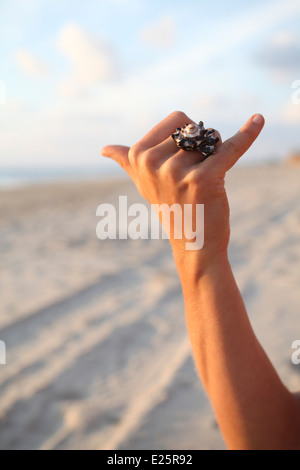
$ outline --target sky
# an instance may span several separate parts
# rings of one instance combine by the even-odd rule
[[[289,152],[300,149],[300,0],[231,0],[189,1],[163,0],[84,0],[0,0],[0,167],[90,167],[110,165],[100,154],[102,146],[109,144],[133,145],[158,122],[174,110],[184,111],[191,119],[204,122],[206,126],[218,129],[224,140],[234,134],[252,114],[259,112],[265,116],[266,124],[261,136],[242,160],[250,164],[285,157]]]

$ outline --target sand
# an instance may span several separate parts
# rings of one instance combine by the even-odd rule
[[[196,374],[185,327],[183,299],[168,240],[98,240],[96,236],[96,207],[103,202],[116,203],[119,195],[128,195],[130,203],[141,202],[141,197],[126,177],[108,181],[88,181],[53,184],[0,191],[0,340],[5,341],[7,350],[7,365],[0,365],[0,449],[225,449],[224,444],[208,399]],[[228,175],[227,185],[231,208],[232,230],[230,258],[255,331],[285,384],[292,390],[300,390],[300,366],[291,364],[292,342],[300,337],[300,169],[273,166],[256,168],[236,168]]]

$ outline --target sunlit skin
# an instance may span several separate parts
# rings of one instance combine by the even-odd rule
[[[300,449],[300,405],[299,396],[290,392],[282,383],[252,330],[242,297],[236,284],[228,258],[227,252],[230,235],[229,206],[224,184],[225,175],[258,137],[264,125],[264,119],[260,114],[252,116],[234,136],[223,143],[221,139],[216,147],[216,153],[201,162],[199,152],[189,152],[178,149],[171,136],[175,129],[193,121],[181,112],[174,112],[156,126],[133,147],[108,145],[102,149],[102,154],[113,159],[120,164],[132,179],[142,196],[152,204],[205,204],[205,218],[204,245],[201,250],[185,251],[186,240],[174,239],[171,234],[170,240],[184,295],[187,327],[198,372],[213,406],[222,434],[229,449]]]

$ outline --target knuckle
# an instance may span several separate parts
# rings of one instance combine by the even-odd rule
[[[243,147],[247,147],[251,146],[251,143],[252,145],[254,139],[254,135],[248,132],[246,134],[246,131],[243,135],[243,137],[242,141]]]
[[[155,167],[156,160],[155,155],[153,151],[146,151],[141,155],[139,163],[141,166],[143,168],[147,170],[153,170]]]
[[[166,179],[170,177],[169,171],[168,170],[165,165],[164,163],[160,168],[159,171],[159,176],[162,182],[165,181],[166,181]]]
[[[187,177],[183,178],[179,181],[177,186],[178,190],[179,193],[183,194],[187,192],[188,191],[191,184],[188,179],[189,178],[185,178]]]
[[[185,179],[186,182],[192,190],[192,188],[196,188],[195,189],[203,188],[207,187],[208,183],[208,179],[207,174],[206,174],[202,171],[199,169],[192,169],[187,175]]]
[[[238,148],[236,144],[236,143],[231,140],[223,142],[223,145],[228,152],[233,155],[237,155],[238,153]]]
[[[168,116],[170,117],[181,121],[182,120],[187,120],[188,118],[186,114],[184,112],[180,111],[174,111]]]
[[[132,167],[135,168],[136,166],[136,159],[133,153],[131,152],[129,152],[128,157],[129,162]]]
[[[191,186],[198,183],[198,182],[200,178],[199,173],[199,171],[195,169],[190,171],[189,171],[184,180],[187,185]]]
[[[135,144],[130,148],[128,155],[129,162],[130,162],[132,166],[136,166],[137,162],[137,161],[142,150],[141,147],[140,143],[139,142]]]
[[[177,167],[178,167],[177,163],[175,159],[172,157],[165,161],[161,167],[161,173],[163,177],[168,178],[175,179],[177,172]]]

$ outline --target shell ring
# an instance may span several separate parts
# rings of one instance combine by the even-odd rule
[[[179,148],[186,151],[200,151],[203,155],[203,160],[215,153],[215,146],[219,140],[219,138],[213,135],[215,131],[214,129],[208,130],[205,129],[202,121],[200,121],[198,125],[194,124],[187,124],[179,129],[179,126],[172,135],[173,139]]]

